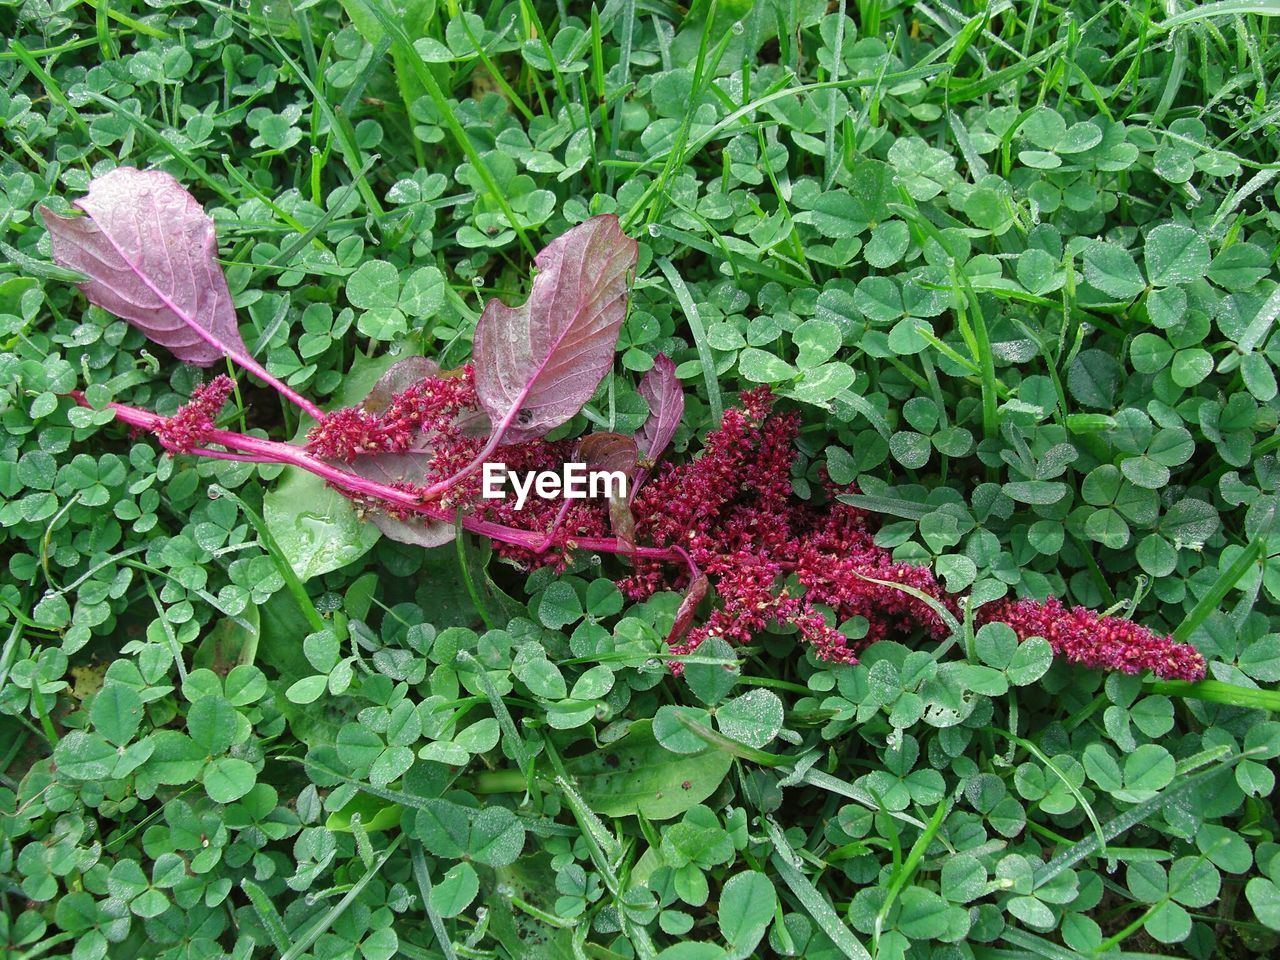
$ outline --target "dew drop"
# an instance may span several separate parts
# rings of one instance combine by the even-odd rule
[[[647,229],[650,236],[655,238],[661,235],[661,229],[659,225],[650,223],[647,228]]]
[[[733,23],[731,29],[732,33],[741,36],[745,31],[745,26],[740,20]]]

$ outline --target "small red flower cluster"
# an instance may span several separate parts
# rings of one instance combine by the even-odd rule
[[[1197,680],[1205,676],[1205,659],[1194,647],[1157,634],[1145,627],[1126,619],[1103,615],[1080,606],[1068,609],[1057,598],[1051,597],[1042,602],[1030,600],[1005,600],[983,606],[977,613],[981,622],[1003,622],[1012,627],[1021,641],[1033,636],[1045,637],[1056,654],[1070,661],[1087,667],[1136,674],[1146,670],[1168,679]]]
[[[480,474],[475,474],[449,490],[449,501],[465,504],[475,516],[492,523],[516,529],[547,534],[545,549],[536,553],[524,547],[498,540],[493,542],[494,553],[528,566],[551,566],[562,570],[573,560],[574,541],[585,538],[608,538],[612,536],[607,509],[602,503],[584,499],[566,500],[530,497],[518,511],[514,499],[482,499]],[[500,447],[500,460],[508,470],[520,474],[545,471],[558,472],[563,465],[572,459],[574,441],[531,440]],[[443,447],[437,451],[429,477],[433,482],[451,476],[472,460],[480,446],[479,440],[455,448]]]
[[[636,536],[657,546],[680,544],[713,580],[721,603],[703,624],[671,648],[676,655],[692,651],[707,636],[721,636],[738,643],[747,642],[771,623],[791,623],[824,660],[854,662],[857,648],[894,633],[922,628],[933,637],[943,636],[944,625],[928,606],[895,586],[903,583],[942,599],[941,589],[928,569],[893,562],[889,554],[875,545],[864,514],[847,505],[835,504],[819,509],[794,498],[790,475],[799,420],[794,414],[772,414],[772,397],[766,387],[742,394],[743,408],[726,410],[720,428],[709,435],[701,457],[679,466],[666,464],[635,500]],[[644,563],[622,586],[632,598],[642,598],[659,589],[681,585],[670,581],[669,567]],[[829,605],[840,622],[858,616],[867,619],[868,633],[856,643],[828,624],[815,603]]]
[[[361,456],[405,452],[425,437],[430,437],[433,444],[456,442],[461,438],[458,420],[462,412],[477,407],[473,369],[468,365],[456,376],[433,376],[420,379],[387,400],[383,409],[367,401],[363,406],[343,408],[328,414],[308,434],[308,445],[312,452],[327,459],[350,462]]]
[[[405,454],[417,455],[418,482],[402,481],[392,485],[427,502],[429,487],[452,478],[471,463],[481,448],[489,423],[478,403],[473,367],[469,364],[449,373],[423,377],[393,396],[368,398],[362,406],[343,408],[330,413],[308,434],[308,449],[319,457],[361,465],[377,464],[379,457],[395,458]],[[519,530],[556,532],[546,550],[536,556],[536,563],[565,567],[571,559],[568,544],[576,537],[610,537],[608,520],[596,504],[578,500],[560,517],[562,503],[533,497],[518,512],[510,500],[483,500],[481,475],[474,474],[452,483],[436,502],[445,508],[461,504],[472,516]],[[501,447],[501,460],[509,470],[519,472],[557,470],[572,454],[573,442],[533,440]],[[515,559],[531,560],[529,549],[495,540],[495,553]],[[403,521],[411,518],[403,509],[388,511]],[[376,498],[361,498],[363,507],[377,508]]]
[[[235,381],[223,373],[210,381],[195,388],[189,401],[172,416],[164,419],[155,427],[154,433],[166,448],[176,452],[187,453],[206,444],[211,433],[215,428],[215,419],[235,387]]]

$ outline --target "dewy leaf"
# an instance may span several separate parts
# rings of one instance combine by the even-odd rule
[[[574,416],[592,395],[612,362],[615,343],[626,312],[628,275],[637,262],[637,243],[623,233],[616,216],[601,214],[569,230],[543,249],[534,260],[539,270],[526,304],[512,308],[495,299],[488,303],[476,328],[473,349],[478,397],[494,424],[489,450],[502,442],[515,442],[539,437]]]
[[[1087,282],[1107,295],[1119,300],[1130,300],[1142,292],[1145,287],[1145,283],[1135,261],[1129,252],[1116,244],[1098,241],[1091,244],[1086,248],[1084,256],[1084,271]]]
[[[40,210],[51,237],[54,259],[61,265],[80,271],[89,278],[79,286],[91,302],[126,320],[185,362],[205,367],[226,356],[266,382],[317,419],[320,410],[266,372],[249,353],[241,337],[225,277],[218,263],[214,225],[194,197],[167,172],[121,167],[91,181],[87,195],[74,203],[88,216],[67,218],[44,207]]]
[[[594,750],[565,761],[566,770],[578,785],[582,798],[596,814],[606,817],[619,817],[641,814],[651,820],[667,820],[678,816],[710,797],[720,785],[732,765],[733,757],[728,752],[708,746],[700,752],[681,755],[668,751],[655,739],[649,720],[638,720],[630,725],[626,736],[599,750]]]
[[[664,354],[659,354],[655,359],[654,365],[641,381],[637,391],[645,400],[649,409],[649,417],[635,438],[640,450],[650,463],[656,461],[666,448],[679,425],[684,411],[684,396],[681,384],[677,377],[675,364]]]
[[[1197,231],[1185,225],[1166,223],[1152,229],[1146,239],[1144,249],[1148,278],[1153,285],[1162,286],[1192,282],[1206,275],[1210,265],[1210,250],[1207,242]]]

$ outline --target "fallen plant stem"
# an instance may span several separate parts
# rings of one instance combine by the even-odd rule
[[[228,449],[221,451],[202,446],[186,451],[203,456],[242,462],[281,464],[306,470],[347,493],[386,502],[398,508],[451,524],[455,523],[454,511],[441,505],[424,502],[421,496],[351,473],[294,445],[226,430],[213,430],[208,433],[207,440]],[[579,537],[566,540],[567,547],[664,562],[687,564],[692,576],[698,576],[699,570],[686,551],[677,545],[668,547],[631,546],[614,537]],[[527,531],[464,514],[459,523],[467,531],[538,553],[548,549],[550,535],[535,531]],[[118,421],[149,433],[155,433],[169,418],[140,408],[113,402],[107,405]],[[73,391],[70,395],[82,406],[93,408],[81,391]],[[160,443],[171,452],[182,452],[161,438]]]

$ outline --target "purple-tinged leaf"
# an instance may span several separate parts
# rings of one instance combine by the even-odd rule
[[[681,383],[677,377],[675,364],[662,353],[655,358],[654,365],[641,381],[637,391],[645,400],[649,408],[649,416],[636,437],[639,448],[649,462],[655,462],[664,451],[678,427],[684,412],[684,396]]]
[[[635,547],[635,522],[630,506],[630,495],[639,461],[639,453],[635,439],[611,432],[588,434],[580,440],[576,448],[575,461],[585,464],[590,471],[606,471],[623,473],[627,479],[627,490],[609,497],[608,508],[613,533],[629,550]]]
[[[43,207],[41,211],[50,232],[55,260],[90,277],[80,287],[92,302],[129,321],[185,362],[207,367],[223,357],[246,353],[224,274],[214,258],[216,253],[214,225],[196,200],[168,173],[122,167],[91,181],[88,194],[76,203],[88,216],[63,217]]]
[[[50,233],[55,261],[89,277],[79,286],[89,300],[130,323],[185,362],[205,367],[227,356],[277,389],[317,419],[321,411],[270,375],[249,354],[239,332],[234,307],[222,269],[216,260],[216,236],[213,222],[198,203],[169,173],[122,167],[90,181],[88,194],[74,203],[87,215],[69,218],[42,207],[41,214]]]
[[[623,473],[630,479],[636,470],[639,459],[639,453],[635,439],[611,432],[592,433],[580,439],[575,454],[576,461],[584,464],[591,470],[617,471]]]
[[[608,509],[611,529],[616,539],[623,545],[626,553],[634,553],[635,544],[635,521],[628,498],[624,497],[612,496],[609,500]]]
[[[438,376],[440,372],[439,364],[434,360],[419,356],[409,356],[392,363],[370,389],[360,406],[367,412],[378,416],[385,413],[393,400],[399,395],[422,381]]]
[[[628,276],[637,262],[637,243],[622,232],[616,215],[600,215],[577,225],[550,243],[534,260],[539,269],[526,304],[513,308],[491,299],[477,326],[473,346],[477,391],[481,404],[495,425],[489,450],[503,442],[516,442],[539,437],[573,417],[587,402],[611,366],[618,333],[626,312]]]
[[[424,440],[421,445],[403,453],[387,454],[358,458],[343,467],[356,475],[390,486],[406,481],[420,480],[430,462],[433,451]],[[367,518],[384,534],[395,541],[427,548],[435,547],[453,541],[455,534],[455,525],[423,515],[408,515],[401,517],[377,508]]]
[[[668,645],[673,646],[679,642],[689,630],[699,605],[709,592],[709,582],[706,574],[701,574],[691,582],[684,597],[679,606],[670,631],[667,638]]]

